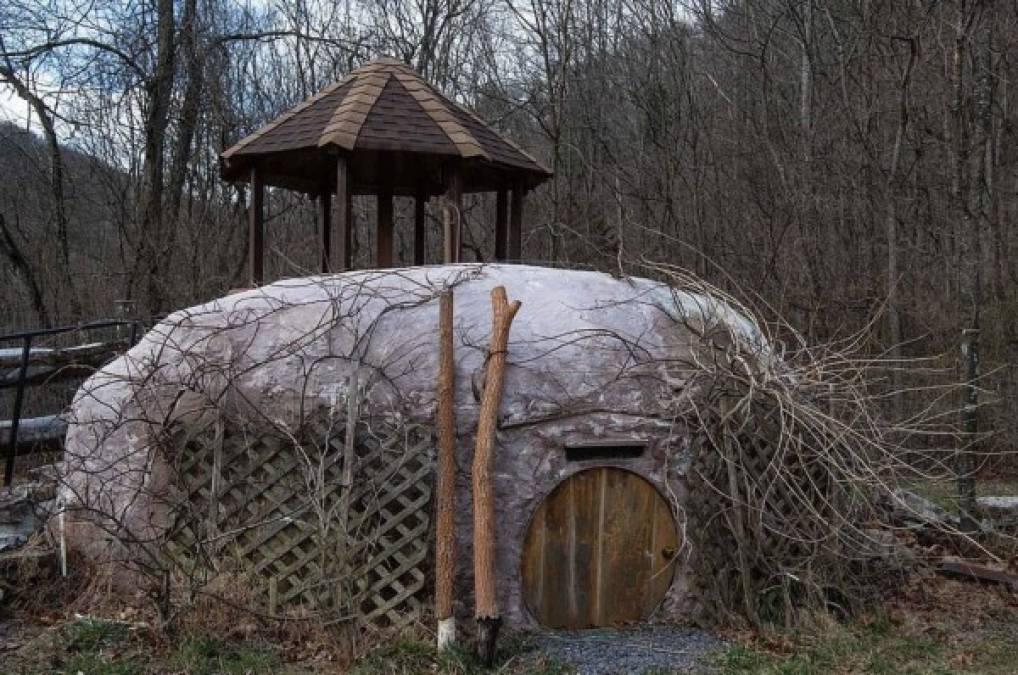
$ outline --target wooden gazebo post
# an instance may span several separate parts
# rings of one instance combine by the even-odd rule
[[[447,181],[446,196],[446,207],[444,211],[444,250],[443,263],[448,264],[461,262],[462,204],[462,174],[459,166],[454,165],[450,168]]]
[[[336,210],[335,217],[336,229],[332,238],[331,271],[336,272],[345,271],[351,269],[352,255],[352,229],[351,225],[352,207],[352,183],[347,162],[345,156],[339,155],[336,162]]]
[[[497,190],[496,203],[495,253],[494,256],[496,261],[505,261],[506,259],[508,232],[507,233],[508,219],[508,196],[506,188],[503,186]]]
[[[514,184],[512,192],[511,221],[510,219],[508,238],[508,256],[510,261],[519,262],[522,257],[522,225],[524,202],[526,188],[522,182],[519,181]]]
[[[377,223],[376,246],[376,267],[381,268],[393,267],[393,237],[394,221],[393,196],[391,184],[383,183],[377,195]]]
[[[321,247],[320,256],[321,256],[320,267],[322,273],[330,273],[330,253],[332,249],[331,240],[331,231],[332,227],[331,218],[331,191],[327,188],[319,194]]]
[[[426,206],[428,198],[428,193],[419,187],[415,197],[414,232],[414,245],[413,264],[417,266],[425,264],[426,238]]]
[[[249,281],[251,287],[256,287],[262,284],[264,277],[264,225],[263,218],[264,184],[261,172],[255,164],[251,168],[250,178],[251,192],[249,210]]]

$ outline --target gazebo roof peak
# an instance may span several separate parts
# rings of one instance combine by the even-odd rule
[[[247,167],[264,157],[271,164],[265,182],[286,187],[296,187],[313,180],[314,161],[308,161],[309,156],[347,153],[353,158],[395,152],[405,156],[457,159],[476,163],[486,176],[482,184],[465,186],[466,190],[491,189],[492,175],[504,173],[533,186],[552,175],[540,162],[496,131],[467,109],[444,96],[402,61],[389,57],[370,60],[354,69],[343,79],[326,87],[238,142],[223,153],[223,177],[228,180],[245,180]]]
[[[393,67],[402,69],[416,76],[416,72],[405,62],[397,58],[389,56],[381,56],[370,60],[351,70],[350,75],[365,72],[371,72],[382,68]]]

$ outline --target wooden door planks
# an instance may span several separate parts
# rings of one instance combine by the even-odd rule
[[[613,467],[600,467],[579,472],[562,482],[535,511],[525,540],[521,567],[524,601],[539,622],[550,628],[579,628],[614,625],[646,619],[662,601],[674,577],[673,558],[678,546],[676,527],[668,504],[652,485],[634,473]]]

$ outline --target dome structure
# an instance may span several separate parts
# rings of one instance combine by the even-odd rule
[[[282,281],[171,314],[125,355],[103,368],[80,389],[72,407],[66,446],[65,503],[91,514],[104,513],[134,541],[151,542],[180,526],[179,475],[198,482],[185,506],[204,526],[214,513],[233,513],[211,531],[241,533],[235,550],[257,553],[256,573],[294,576],[302,563],[291,556],[274,568],[265,550],[284,525],[309,537],[323,508],[309,497],[318,471],[330,477],[331,460],[313,463],[310,477],[301,471],[314,446],[323,446],[326,459],[356,441],[365,464],[381,452],[374,444],[393,423],[418,430],[391,436],[382,465],[386,478],[371,490],[387,501],[389,512],[429,513],[430,475],[423,447],[432,450],[439,360],[439,297],[451,289],[454,298],[456,481],[456,532],[465,562],[471,547],[470,467],[491,324],[491,290],[499,285],[522,304],[510,332],[493,476],[499,519],[497,552],[500,604],[509,623],[575,627],[641,620],[654,613],[678,619],[689,605],[683,543],[685,476],[691,450],[683,407],[697,395],[690,370],[705,335],[719,328],[757,351],[763,343],[757,327],[721,300],[645,279],[530,266],[473,264],[354,272]],[[411,551],[427,556],[429,531],[426,519],[408,527],[391,527],[373,540],[400,558],[400,575],[411,569]],[[423,572],[398,580],[400,592],[383,598],[394,617],[404,610],[394,604],[428,591]],[[204,434],[214,460],[202,465],[188,445]],[[235,508],[207,505],[210,493],[237,500]],[[304,538],[300,555],[316,560],[316,540]],[[341,431],[352,410],[360,421],[352,435]],[[469,589],[470,565],[464,562],[457,582]],[[400,475],[413,478],[416,492],[406,493]],[[297,595],[301,586],[293,580],[286,591]],[[353,486],[371,483],[354,475]],[[340,478],[325,481],[334,490]]]

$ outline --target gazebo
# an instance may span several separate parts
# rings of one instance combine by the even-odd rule
[[[396,59],[383,58],[368,62],[236,143],[221,155],[221,177],[228,182],[250,182],[249,237],[249,268],[252,287],[263,282],[264,194],[265,185],[299,191],[318,199],[320,207],[321,271],[340,272],[352,268],[352,196],[373,194],[377,199],[376,267],[393,266],[393,196],[406,196],[415,198],[413,263],[425,264],[425,205],[432,196],[445,195],[443,214],[443,262],[459,262],[461,246],[461,206],[463,193],[496,192],[495,260],[520,260],[522,214],[526,192],[549,178],[552,172],[468,110],[443,96],[409,67]]]

